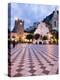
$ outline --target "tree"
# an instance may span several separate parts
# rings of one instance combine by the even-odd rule
[[[42,36],[44,37],[41,39],[46,40],[49,38],[47,36]]]
[[[58,41],[59,37],[58,31],[54,30],[52,30],[52,33],[53,37],[52,35],[53,43],[56,44],[57,43],[58,45]]]
[[[53,36],[57,39],[58,39],[58,31],[54,30],[51,31],[53,32],[51,32]]]
[[[26,37],[27,40],[28,38],[29,42],[32,38],[33,40],[33,35],[32,34],[28,34]]]
[[[36,40],[41,36],[39,34],[35,34],[34,36],[34,40],[35,38]]]

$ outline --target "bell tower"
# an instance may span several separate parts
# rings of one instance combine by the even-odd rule
[[[15,18],[15,23],[13,31],[16,33],[18,34],[16,35],[23,36],[24,32],[24,21],[21,20],[17,18],[16,20]]]

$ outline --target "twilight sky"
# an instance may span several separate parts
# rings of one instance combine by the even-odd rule
[[[26,4],[22,3],[11,3],[11,27],[10,25],[11,30],[12,30],[14,26],[14,22],[16,17],[20,19],[24,20],[24,28],[28,28],[28,27],[33,25],[33,22],[40,21],[42,20],[47,16],[53,12],[54,9],[55,11],[56,6],[54,5],[55,6],[51,5],[47,5],[35,4],[28,4],[24,3]]]

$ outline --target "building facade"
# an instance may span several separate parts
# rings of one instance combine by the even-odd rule
[[[16,18],[15,23],[13,31],[14,32],[21,36],[23,35],[24,31],[24,21],[17,19]]]
[[[54,30],[58,31],[59,29],[59,12],[57,8],[55,8],[55,10],[48,16],[42,21],[45,22],[45,23],[50,25],[50,29],[53,30]]]
[[[17,38],[19,41],[19,37],[20,38],[23,36],[24,32],[24,21],[21,20],[17,18],[16,20],[15,18],[15,22],[13,30],[11,34],[11,39],[12,39],[14,35],[16,40]]]
[[[53,31],[58,32],[59,28],[59,11],[57,9],[57,7],[53,12],[42,21],[42,23],[40,23],[34,33],[35,34],[40,34],[43,38],[43,36],[47,36],[48,38],[48,40],[40,40],[42,39],[40,38],[37,40],[34,39],[34,43],[36,43],[37,41],[37,43],[41,42],[44,43],[46,41],[46,43],[49,43],[51,40],[52,35],[51,32]]]
[[[55,9],[54,14],[51,20],[52,28],[53,30],[57,30],[58,32],[59,26],[59,11],[58,13],[57,9]]]

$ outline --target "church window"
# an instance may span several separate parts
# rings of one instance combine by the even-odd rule
[[[54,25],[56,28],[56,21],[54,21]]]

